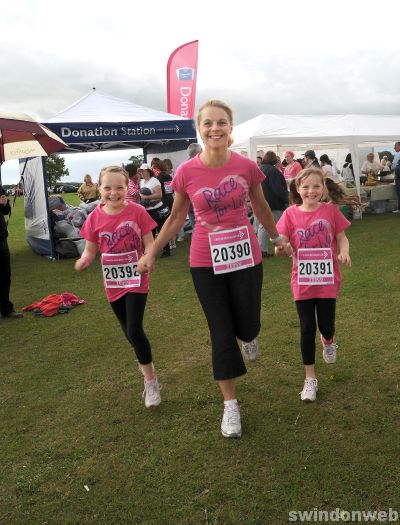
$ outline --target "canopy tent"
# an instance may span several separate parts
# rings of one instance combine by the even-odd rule
[[[359,145],[370,145],[394,142],[400,140],[400,115],[323,115],[319,116],[262,114],[234,127],[233,134],[234,140],[233,149],[246,150],[250,158],[256,160],[258,148],[272,147],[303,146],[304,150],[314,149],[318,146],[327,146],[348,149],[352,156],[354,174],[360,174],[360,161],[358,149]],[[355,176],[358,193],[359,191],[359,177]]]
[[[143,149],[144,155],[156,151],[161,153],[186,149],[189,143],[196,140],[196,133],[193,120],[141,106],[112,96],[93,89],[92,91],[53,117],[46,120],[45,125],[65,141],[68,146],[62,153],[73,152],[88,152],[138,148]]]
[[[54,133],[63,139],[67,147],[58,153],[90,152],[130,149],[138,148],[143,150],[144,157],[171,153],[182,161],[187,159],[186,150],[189,144],[196,141],[196,133],[193,120],[144,107],[112,96],[94,89],[88,94],[53,117],[46,120],[45,125]],[[41,254],[54,257],[54,248],[47,208],[39,205],[42,201],[47,203],[48,197],[43,163],[31,158],[25,162],[25,210],[27,239],[33,250]]]

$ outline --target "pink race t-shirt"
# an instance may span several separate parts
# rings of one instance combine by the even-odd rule
[[[118,214],[112,215],[105,213],[103,204],[98,205],[89,216],[80,230],[81,236],[87,240],[98,244],[100,253],[106,253],[119,254],[133,251],[137,251],[139,259],[143,252],[143,248],[142,237],[153,230],[157,225],[142,206],[128,201],[126,208]],[[141,283],[139,287],[129,288],[105,288],[107,298],[109,302],[113,302],[129,292],[140,293],[147,293],[149,289],[149,276],[147,272],[141,276]]]
[[[195,215],[195,224],[190,251],[190,267],[212,267],[212,260],[208,233],[227,230],[243,226],[248,226],[253,257],[255,266],[261,262],[261,251],[254,231],[247,215],[247,204],[250,189],[263,181],[265,177],[255,162],[232,151],[231,158],[224,166],[216,168],[206,167],[200,159],[199,155],[180,165],[171,184],[175,191],[188,196],[192,203]]]
[[[276,225],[279,233],[288,237],[293,250],[292,265],[291,288],[295,300],[303,300],[315,298],[337,298],[340,289],[341,274],[337,257],[337,251],[336,234],[343,232],[351,224],[334,204],[323,203],[313,212],[302,211],[296,204],[286,209]],[[334,276],[334,283],[325,285],[298,285],[298,278],[297,251],[300,248],[332,248],[332,253]]]
[[[295,161],[291,164],[286,166],[284,170],[284,176],[286,181],[289,181],[295,178],[296,176],[302,169],[301,165],[296,161]]]

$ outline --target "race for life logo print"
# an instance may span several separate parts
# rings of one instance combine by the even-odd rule
[[[328,248],[332,246],[333,238],[331,224],[327,220],[319,219],[315,221],[308,227],[304,229],[298,228],[295,230],[295,234],[298,238],[299,248]]]
[[[213,188],[209,187],[205,187],[201,188],[194,193],[193,197],[196,213],[196,219],[205,227],[211,230],[216,231],[220,229],[220,226],[216,226],[214,222],[211,224],[203,219],[202,213],[212,210],[214,216],[219,224],[230,211],[238,209],[243,209],[248,197],[249,190],[247,181],[242,175],[229,175],[223,178],[217,186]]]
[[[100,242],[105,244],[104,249],[105,252],[118,254],[119,253],[135,251],[141,252],[142,247],[141,236],[141,231],[138,225],[132,221],[124,221],[116,227],[116,229],[112,232],[104,231],[100,232]]]

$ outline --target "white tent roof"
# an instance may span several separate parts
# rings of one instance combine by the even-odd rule
[[[45,123],[96,122],[131,122],[156,121],[174,121],[178,120],[187,121],[187,118],[144,107],[97,90],[93,90],[71,105],[56,115],[46,120]]]
[[[234,143],[232,147],[235,149],[248,148],[250,143],[259,146],[282,144],[346,144],[377,143],[400,140],[400,115],[320,115],[322,116],[262,114],[254,118],[236,126],[233,131]]]
[[[231,149],[247,150],[248,156],[255,160],[257,155],[257,149],[272,146],[276,147],[294,145],[304,145],[304,150],[313,149],[318,145],[327,145],[346,148],[351,151],[354,173],[360,173],[360,161],[357,147],[361,144],[381,144],[387,142],[395,142],[400,140],[400,115],[359,115],[355,114],[345,115],[288,115],[262,114],[234,127],[233,134],[234,142]],[[356,176],[356,183],[359,191],[359,180]]]

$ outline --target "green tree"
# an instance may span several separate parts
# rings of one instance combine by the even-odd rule
[[[55,184],[63,177],[69,176],[69,170],[65,166],[65,161],[62,157],[57,154],[53,154],[46,158],[46,177],[47,183],[50,188],[54,188]]]
[[[144,159],[143,155],[133,155],[128,159],[137,169],[143,163]]]

